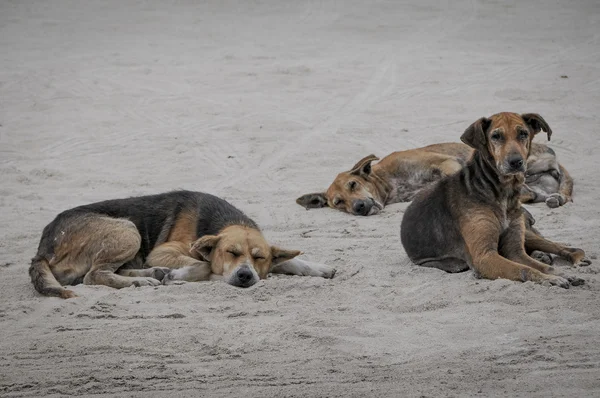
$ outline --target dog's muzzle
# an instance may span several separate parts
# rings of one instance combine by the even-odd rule
[[[365,199],[358,199],[354,201],[352,205],[353,213],[356,215],[367,216],[375,214],[379,212],[383,207],[380,203],[375,200],[371,198]]]
[[[260,278],[256,272],[252,268],[247,265],[241,265],[234,270],[231,274],[227,281],[227,283],[237,287],[247,288],[257,283]]]
[[[513,174],[524,173],[526,170],[526,163],[522,156],[515,154],[516,155],[511,155],[506,158],[502,165],[502,170],[503,174]]]

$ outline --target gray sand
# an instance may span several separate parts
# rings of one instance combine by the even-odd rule
[[[360,219],[330,209],[307,211],[293,202],[298,195],[326,188],[336,174],[370,152],[379,155],[442,141],[457,141],[463,130],[477,118],[501,111],[540,112],[555,131],[550,144],[575,179],[575,202],[554,211],[541,204],[529,207],[546,237],[582,248],[594,259],[600,251],[600,141],[598,133],[600,94],[600,5],[599,1],[557,2],[539,1],[291,2],[214,2],[74,1],[0,1],[0,274],[0,396],[86,395],[139,397],[146,396],[344,397],[379,396],[600,396],[600,262],[574,271],[587,280],[586,286],[565,290],[527,283],[478,280],[469,272],[454,276],[410,264],[399,242],[399,224],[407,204],[390,205],[380,215]],[[328,263],[338,268],[335,280],[277,276],[244,291],[217,282],[118,290],[98,286],[73,288],[81,297],[70,300],[40,297],[30,285],[27,270],[43,228],[60,210],[104,199],[159,192],[178,188],[206,191],[226,198],[257,221],[273,244],[304,251],[306,259]]]

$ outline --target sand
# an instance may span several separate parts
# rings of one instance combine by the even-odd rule
[[[537,1],[292,2],[98,1],[0,1],[0,372],[1,397],[85,395],[129,397],[206,397],[600,396],[600,206],[600,142],[598,132],[600,93],[600,4],[596,1],[563,2]],[[540,203],[529,207],[546,237],[583,248],[595,263],[572,271],[586,279],[587,285],[567,290],[528,283],[478,280],[470,272],[454,275],[411,265],[399,242],[399,224],[407,204],[390,205],[379,215],[361,219],[329,209],[306,211],[294,202],[299,195],[326,188],[336,174],[371,152],[377,155],[443,141],[456,141],[471,121],[501,111],[536,112],[544,116],[555,132],[550,145],[575,179],[574,203],[553,210]],[[204,191],[226,198],[258,222],[272,243],[305,251],[304,258],[337,267],[335,279],[275,276],[243,291],[218,282],[116,290],[99,286],[75,286],[79,298],[67,300],[39,296],[30,285],[27,269],[45,225],[63,209],[95,201],[181,188]]]

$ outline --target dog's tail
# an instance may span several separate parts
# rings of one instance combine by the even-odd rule
[[[60,284],[52,273],[48,262],[46,259],[38,254],[32,260],[29,272],[30,277],[35,289],[40,293],[47,296],[56,296],[65,299],[74,297],[78,297],[73,291],[65,289]]]
[[[558,192],[565,198],[565,203],[573,201],[572,197],[573,189],[573,179],[564,167],[559,163],[560,173],[560,180]]]

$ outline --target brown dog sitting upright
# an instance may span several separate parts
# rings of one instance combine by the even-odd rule
[[[410,150],[395,152],[385,157],[378,163],[371,165],[372,161],[379,160],[376,156],[370,155],[362,159],[349,171],[340,173],[329,187],[326,192],[306,194],[297,199],[297,203],[308,209],[312,208],[331,207],[351,214],[365,216],[377,213],[387,204],[410,201],[417,192],[444,177],[453,174],[462,168],[473,154],[473,149],[462,143],[440,143]],[[526,184],[522,188],[521,202],[525,203],[534,202],[544,202],[551,208],[561,206],[572,199],[573,181],[564,167],[558,163],[554,151],[544,144],[532,143],[530,156],[527,160]]]
[[[448,272],[459,272],[472,268],[478,276],[490,279],[503,278],[519,281],[547,282],[564,288],[583,283],[581,279],[568,276],[551,266],[538,261],[526,254],[536,250],[553,253],[567,258],[575,265],[589,265],[583,250],[567,248],[546,240],[531,227],[532,222],[525,216],[519,199],[526,175],[526,160],[529,155],[533,136],[543,130],[550,134],[551,130],[543,118],[536,114],[501,113],[476,121],[463,133],[461,140],[475,149],[472,159],[458,172],[421,191],[407,208],[401,224],[401,241],[410,259],[415,263],[423,266],[439,268]]]

